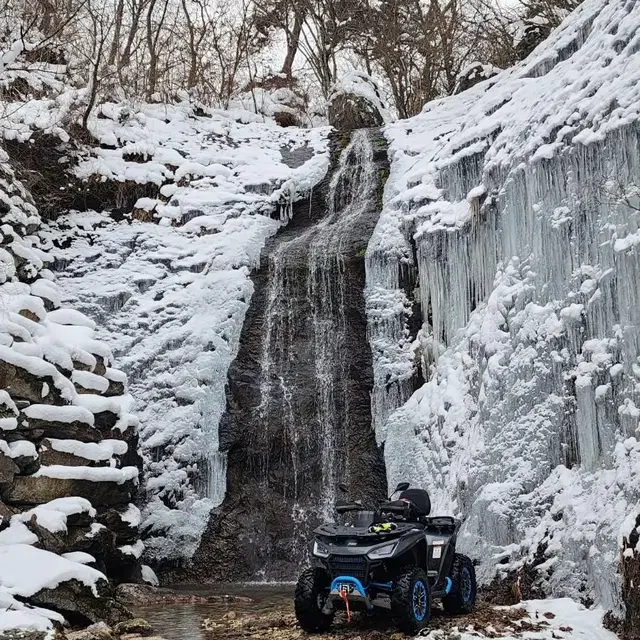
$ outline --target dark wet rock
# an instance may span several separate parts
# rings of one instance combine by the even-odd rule
[[[18,468],[21,475],[31,475],[37,472],[41,465],[41,461],[38,457],[34,458],[29,456],[19,456],[12,459]]]
[[[380,109],[382,103],[380,91],[374,80],[365,74],[357,73],[351,73],[337,83],[330,97],[327,112],[329,124],[339,131],[351,131],[356,129],[380,127],[384,124],[384,119]]]
[[[12,483],[14,479],[14,476],[20,472],[20,470],[13,460],[6,455],[0,454],[0,485],[7,485]]]
[[[294,168],[300,167],[314,156],[314,151],[306,143],[305,145],[293,148],[290,148],[286,146],[280,146],[280,152],[283,162],[289,167]]]
[[[43,589],[30,597],[30,601],[34,604],[60,612],[70,622],[77,625],[96,623],[103,621],[110,625],[113,625],[133,617],[130,611],[112,597],[112,591],[106,581],[99,581],[96,586],[98,597],[92,592],[91,588],[76,580],[71,580],[63,582],[53,589]]]
[[[124,383],[119,381],[109,380],[109,386],[107,391],[103,394],[108,397],[117,396],[122,396],[125,392],[125,387]]]
[[[81,442],[98,442],[103,438],[100,432],[83,421],[63,422],[52,420],[45,420],[37,418],[30,418],[23,414],[19,421],[18,432],[21,438],[27,439],[33,441],[42,438],[70,439],[77,440]]]
[[[123,504],[130,502],[137,488],[135,481],[131,480],[118,484],[114,482],[94,482],[87,480],[53,478],[42,476],[16,476],[13,483],[1,490],[2,499],[11,504],[23,504],[36,505],[45,503],[58,498],[78,496],[88,499],[95,506],[101,506]]]
[[[300,127],[300,122],[296,114],[285,111],[280,112],[276,112],[273,117],[276,123],[277,124],[282,127]]]
[[[478,62],[477,62],[470,65],[458,76],[453,93],[455,94],[460,93],[468,89],[485,80],[496,76],[501,70],[496,67]]]
[[[129,522],[122,519],[122,513],[126,512],[126,507],[115,508],[107,507],[98,510],[97,521],[102,524],[115,534],[118,543],[125,544],[131,541],[136,540],[139,536],[139,532],[138,527],[131,526]]]
[[[637,548],[640,541],[640,516],[637,516],[635,527],[628,536],[623,538],[621,560],[622,588],[622,595],[625,606],[625,615],[622,633],[623,640],[640,640],[640,593],[638,587],[640,583],[640,553]]]
[[[355,94],[346,93],[336,96],[329,106],[328,111],[328,115],[329,123],[335,128],[340,131],[346,131],[363,128],[379,127],[384,124],[383,118],[376,106],[365,98]]]
[[[55,385],[52,377],[47,375],[37,377],[24,368],[17,366],[5,361],[0,360],[0,389],[4,389],[14,398],[19,398],[28,400],[34,403],[43,404],[64,404],[60,391]],[[43,397],[43,386],[45,382],[48,388],[48,392]]]

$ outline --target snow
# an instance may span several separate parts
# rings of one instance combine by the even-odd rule
[[[65,423],[69,424],[75,422],[80,422],[92,427],[94,426],[95,420],[93,413],[85,408],[80,406],[60,406],[44,404],[40,405],[36,404],[32,404],[24,409],[23,413],[29,418],[45,421]]]
[[[85,389],[91,389],[103,393],[107,391],[109,386],[109,383],[107,379],[103,377],[86,371],[74,370],[71,377],[72,381]]]
[[[53,623],[61,624],[65,623],[62,615],[55,612],[26,604],[15,598],[5,589],[0,586],[0,631],[16,629],[47,632],[53,630]]]
[[[92,564],[96,562],[95,558],[89,554],[84,552],[69,552],[62,554],[62,557],[66,559],[83,565]]]
[[[54,588],[64,581],[75,579],[87,586],[97,595],[96,584],[101,581],[106,581],[105,576],[99,571],[72,561],[47,551],[23,544],[0,545],[0,581],[3,590],[12,595],[28,597],[45,588]]]
[[[54,385],[60,392],[63,398],[70,401],[75,397],[75,391],[71,382],[60,373],[53,365],[46,362],[41,358],[33,356],[26,356],[6,346],[0,345],[0,359],[8,363],[25,370],[32,375],[36,377],[48,377],[52,379]]]
[[[131,555],[136,558],[140,558],[144,550],[144,543],[139,539],[135,544],[131,545],[124,545],[118,548],[122,553],[127,555]]]
[[[0,429],[7,431],[9,431],[17,429],[18,423],[17,419],[13,417],[9,417],[7,418],[0,418]]]
[[[121,440],[113,440],[111,439],[103,440],[98,443],[85,443],[74,440],[64,440],[49,438],[48,440],[54,450],[70,454],[96,462],[101,461],[111,461],[115,456],[125,455],[128,449],[127,443]]]
[[[145,582],[153,586],[159,586],[160,583],[155,573],[152,568],[147,565],[142,565],[142,577]]]
[[[65,308],[63,309],[59,309],[49,312],[48,319],[60,325],[69,325],[74,326],[87,327],[94,330],[96,326],[95,322],[85,315],[78,311],[70,308]]]
[[[67,517],[76,514],[87,513],[90,517],[95,517],[96,512],[89,501],[83,498],[77,497],[69,497],[55,499],[20,514],[14,515],[11,519],[10,529],[16,524],[17,528],[14,535],[22,536],[26,535],[23,529],[19,528],[19,523],[27,523],[35,516],[37,523],[48,530],[53,533],[67,532]]]
[[[125,373],[121,371],[111,368],[106,367],[105,377],[109,380],[115,382],[125,383],[127,378]]]
[[[139,473],[137,467],[124,467],[119,469],[108,467],[92,467],[53,465],[42,465],[33,477],[46,477],[58,479],[73,480],[84,480],[94,482],[112,482],[120,484],[137,479]]]
[[[51,302],[54,307],[59,307],[61,303],[59,291],[57,289],[49,280],[43,279],[38,279],[30,285],[31,293],[35,296],[41,297]],[[56,310],[50,313],[56,313]],[[52,320],[51,316],[48,317]],[[79,322],[74,324],[80,324]]]
[[[32,442],[24,440],[19,440],[8,444],[9,453],[8,453],[9,457],[14,458],[24,457],[36,459],[38,456],[35,445]]]
[[[120,515],[122,521],[128,523],[132,527],[138,527],[141,523],[142,519],[142,515],[140,510],[135,505],[130,503],[126,511]]]
[[[0,531],[0,546],[4,545],[25,544],[34,544],[38,542],[38,537],[26,527],[26,525],[14,516],[11,520],[9,527]]]
[[[640,225],[636,195],[640,171],[637,153],[640,87],[640,71],[634,39],[640,19],[640,6],[587,0],[525,61],[460,94],[427,104],[419,116],[386,126],[392,164],[384,196],[384,208],[367,251],[367,312],[374,364],[373,419],[378,441],[384,444],[389,485],[405,480],[430,489],[435,513],[452,513],[464,519],[460,549],[483,560],[477,570],[483,583],[498,573],[517,569],[544,550],[536,584],[547,594],[580,598],[587,594],[604,607],[620,611],[619,532],[628,515],[640,513],[638,450],[626,446],[639,428],[640,268],[636,239]],[[420,331],[410,333],[411,314],[420,313]],[[427,381],[414,394],[418,370]],[[399,282],[417,283],[403,290]]]

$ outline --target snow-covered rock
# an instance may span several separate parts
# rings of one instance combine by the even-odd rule
[[[138,485],[135,420],[128,412],[123,380],[115,373],[121,392],[104,375],[113,358],[107,345],[95,339],[95,323],[73,309],[63,308],[59,289],[46,266],[52,264],[49,242],[35,235],[42,223],[28,193],[15,177],[5,152],[0,149],[0,393],[0,453],[1,496],[0,549],[0,627],[46,630],[64,620],[57,612],[74,612],[74,620],[94,621],[105,618],[117,622],[129,614],[110,597],[107,576],[128,580],[142,570],[130,557],[125,571],[119,544],[140,545],[137,526],[132,526],[123,538],[103,527],[107,535],[100,538],[91,534],[98,525],[96,507],[127,508]],[[47,461],[44,454],[56,444],[60,450],[86,455],[81,465]],[[90,555],[95,568],[86,566]],[[109,398],[98,395],[112,392]]]

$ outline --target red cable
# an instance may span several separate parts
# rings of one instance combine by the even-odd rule
[[[351,617],[349,603],[348,594],[347,596],[346,590],[342,589],[340,592],[340,596],[343,601],[345,602],[347,615],[347,622],[350,623],[351,621]]]

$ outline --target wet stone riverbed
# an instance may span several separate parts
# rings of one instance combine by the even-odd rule
[[[157,632],[168,640],[227,640],[248,639],[299,640],[305,638],[320,640],[399,640],[405,637],[394,627],[388,612],[381,610],[373,614],[355,614],[350,624],[339,614],[330,633],[308,636],[297,626],[293,612],[293,586],[238,585],[234,587],[225,586],[224,593],[196,588],[180,589],[177,601],[132,606],[135,614],[148,620]],[[459,640],[461,630],[477,637],[532,637],[531,632],[549,632],[549,621],[542,617],[532,621],[523,611],[498,609],[480,603],[476,612],[470,616],[454,617],[445,616],[441,610],[435,608],[429,631],[434,632],[439,639]]]

